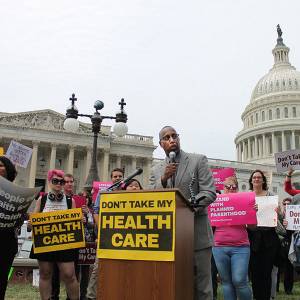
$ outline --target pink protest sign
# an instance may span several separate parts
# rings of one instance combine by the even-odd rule
[[[95,202],[97,194],[98,194],[99,190],[104,190],[111,186],[112,184],[112,182],[102,182],[94,181],[93,184],[93,192],[92,196],[93,202]]]
[[[215,184],[216,189],[220,191],[224,190],[224,180],[229,177],[234,176],[235,176],[235,170],[232,168],[222,168],[220,169],[211,169],[213,176]]]
[[[208,208],[208,215],[212,226],[223,226],[234,225],[253,224],[257,224],[256,211],[254,208],[255,202],[255,192],[243,192],[241,193],[234,193],[224,194],[218,195],[216,201],[211,204]]]

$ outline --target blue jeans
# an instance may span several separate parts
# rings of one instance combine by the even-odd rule
[[[213,254],[219,274],[221,278],[222,286],[223,288],[224,300],[252,300],[252,295],[251,290],[248,281],[248,267],[250,254],[250,250],[249,246],[242,246],[238,247],[213,247]]]

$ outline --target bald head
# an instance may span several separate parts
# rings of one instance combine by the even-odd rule
[[[165,126],[160,130],[159,135],[159,141],[161,140],[164,135],[165,132],[170,129],[171,130],[175,131],[176,133],[176,130],[171,126]]]
[[[159,143],[161,147],[162,147],[166,154],[168,156],[171,151],[173,151],[177,153],[180,151],[180,141],[179,136],[176,131],[172,126],[165,126],[160,130],[159,135]]]

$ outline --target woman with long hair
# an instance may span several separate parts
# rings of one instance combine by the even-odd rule
[[[0,250],[0,300],[4,300],[7,286],[9,272],[18,249],[18,244],[16,232],[16,228],[0,228],[0,239],[2,243]],[[10,181],[13,182],[17,174],[15,167],[11,161],[5,156],[0,156],[0,175]]]
[[[51,295],[51,283],[54,262],[58,266],[61,279],[64,281],[68,295],[71,300],[79,299],[79,285],[76,278],[74,262],[76,259],[76,250],[72,249],[70,250],[63,250],[43,253],[35,254],[31,251],[30,257],[38,260],[40,275],[39,285],[40,295],[42,300],[48,300]],[[49,212],[74,208],[76,207],[75,202],[72,198],[68,197],[63,193],[64,177],[64,172],[61,170],[49,170],[47,175],[49,190],[49,192],[38,199],[34,211],[35,213],[40,212]]]
[[[271,294],[272,277],[271,277],[273,266],[276,260],[280,245],[279,239],[275,230],[275,227],[266,227],[258,226],[248,230],[251,251],[250,260],[250,270],[253,294],[254,299],[259,300],[270,300]],[[268,191],[267,180],[265,174],[260,170],[254,170],[249,179],[250,190],[255,191],[256,197],[269,196],[274,195]]]

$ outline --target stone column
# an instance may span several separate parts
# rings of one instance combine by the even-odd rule
[[[283,130],[281,134],[282,136],[282,151],[286,151],[286,143],[284,131]]]
[[[266,155],[266,136],[267,135],[263,134],[262,147],[262,156],[265,157]]]
[[[152,158],[145,158],[145,163],[143,173],[143,186],[146,190],[147,189],[149,185],[149,181],[151,170],[152,162]]]
[[[239,161],[240,160],[239,157],[239,144],[236,144],[236,160]]]
[[[117,155],[116,166],[117,168],[121,168],[121,156],[119,155]]]
[[[136,170],[137,166],[137,157],[136,156],[132,156],[131,166],[131,170],[134,171]]]
[[[272,143],[272,152],[275,153],[277,152],[276,141],[275,133],[273,131],[271,135]]]
[[[247,154],[248,157],[248,161],[251,157],[251,145],[250,138],[248,138],[248,152],[247,150],[248,154],[247,152],[248,156]]]
[[[267,134],[266,139],[266,155],[269,155],[271,151],[270,146],[270,138]]]
[[[69,145],[69,153],[68,157],[67,172],[65,173],[68,173],[73,174],[74,158],[74,147],[75,149],[74,145]]]
[[[254,157],[257,158],[258,158],[258,141],[257,136],[255,136],[254,143]]]
[[[292,130],[291,139],[291,148],[293,151],[296,147],[295,138],[295,130]]]
[[[29,177],[29,187],[34,187],[35,185],[36,174],[37,164],[38,145],[40,143],[36,142],[33,142],[33,148],[31,160],[31,163]]]
[[[51,151],[50,158],[49,169],[55,169],[56,161],[56,155],[57,145],[56,143],[52,143],[51,146]]]
[[[242,161],[242,143],[239,143],[239,161]]]
[[[85,162],[86,160],[85,173],[85,180],[86,180],[89,173],[90,168],[91,164],[91,157],[92,147],[88,146],[87,148],[86,146],[86,155]]]
[[[242,141],[243,149],[243,153],[242,162],[246,161],[246,147],[245,140]]]
[[[102,180],[104,181],[108,181],[110,180],[109,175],[109,150],[107,149],[104,150],[103,163],[101,167]]]

